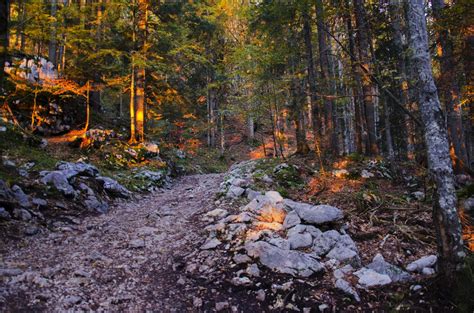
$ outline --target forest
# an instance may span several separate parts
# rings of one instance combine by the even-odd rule
[[[0,2],[0,312],[150,312],[474,312],[474,268],[474,2],[465,0],[4,0]]]

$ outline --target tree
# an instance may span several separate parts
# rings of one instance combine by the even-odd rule
[[[9,24],[10,0],[1,0],[0,3],[0,88],[4,88],[4,69],[5,63],[8,59],[8,46],[9,46],[8,42],[9,34],[8,35],[9,28]]]
[[[449,146],[447,134],[443,119],[443,115],[432,72],[431,60],[429,52],[428,39],[423,0],[407,1],[408,11],[407,16],[410,39],[409,44],[411,51],[411,60],[415,71],[414,75],[417,82],[420,109],[424,127],[424,135],[427,148],[428,166],[437,188],[433,211],[433,218],[438,237],[439,263],[440,270],[448,281],[453,281],[455,273],[459,268],[465,255],[461,234],[461,226],[457,210],[457,199],[455,191],[453,171],[449,151]]]

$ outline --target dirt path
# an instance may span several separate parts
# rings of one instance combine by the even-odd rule
[[[214,196],[222,179],[220,174],[186,176],[176,181],[171,189],[151,194],[136,201],[118,203],[108,214],[87,218],[79,224],[64,226],[60,232],[44,232],[14,245],[8,245],[1,249],[0,271],[0,311],[41,310],[49,311],[80,310],[141,312],[147,310],[166,312],[194,311],[192,291],[200,288],[188,280],[180,269],[183,265],[182,259],[193,250],[197,250],[204,240],[202,233],[203,225],[199,217],[213,208]]]

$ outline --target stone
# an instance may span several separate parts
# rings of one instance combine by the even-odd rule
[[[248,181],[244,179],[238,178],[236,178],[231,181],[231,185],[239,187],[243,187],[244,188],[248,186]]]
[[[422,274],[424,275],[428,275],[427,276],[435,274],[435,270],[433,268],[429,267],[424,267],[422,270]]]
[[[200,248],[202,250],[208,250],[213,249],[220,245],[221,243],[221,241],[215,238],[210,240],[209,240],[204,243]]]
[[[284,210],[273,205],[268,203],[267,203],[262,206],[262,207],[259,212],[257,219],[263,222],[267,222],[271,223],[274,222],[279,223],[283,223],[286,215],[286,213]]]
[[[413,198],[419,201],[423,201],[421,200],[425,199],[425,193],[422,191],[416,191],[410,194],[414,197]]]
[[[203,302],[201,298],[195,297],[193,299],[193,306],[196,308],[198,308],[202,306],[203,304]]]
[[[39,233],[40,231],[40,229],[38,227],[34,226],[29,226],[25,228],[24,233],[27,236],[33,236]]]
[[[73,295],[69,295],[64,298],[64,303],[67,305],[74,305],[80,303],[82,300],[82,298],[78,296]]]
[[[29,198],[18,185],[13,185],[15,186],[12,186],[11,190],[13,193],[14,197],[20,206],[24,208],[31,208],[32,206],[32,204]]]
[[[135,249],[144,248],[145,246],[145,241],[142,239],[135,239],[130,241],[129,240],[128,247],[131,248]]]
[[[229,308],[229,302],[225,301],[223,302],[217,302],[215,305],[216,312],[217,311],[221,311],[226,309]]]
[[[158,185],[162,183],[166,175],[161,171],[141,170],[141,171],[135,174],[133,178],[141,179],[145,181],[152,182],[154,186],[155,185]]]
[[[105,202],[100,201],[95,195],[90,195],[84,200],[84,204],[86,208],[90,211],[92,211],[96,212],[100,214],[104,214],[108,212],[109,205]]]
[[[240,264],[247,263],[251,262],[251,258],[244,254],[237,254],[233,257],[233,261],[237,264]]]
[[[326,304],[322,304],[318,306],[319,311],[322,312],[323,312],[327,309],[329,309],[329,306]]]
[[[0,132],[6,132],[7,130],[8,129],[4,126],[0,126]]]
[[[263,241],[258,241],[245,244],[245,247],[249,256],[257,258],[258,257],[261,263],[272,270],[282,273],[289,274],[295,276],[308,277],[315,273],[323,270],[323,267],[317,259],[307,254],[291,250],[284,250]]]
[[[206,213],[205,216],[213,218],[222,218],[228,215],[228,211],[223,209],[215,209],[211,211]]]
[[[336,246],[325,256],[330,259],[334,259],[342,263],[348,263],[357,266],[360,264],[360,259],[358,255],[355,251],[343,246]]]
[[[244,276],[245,277],[236,277],[232,278],[231,283],[236,286],[248,286],[252,284],[252,282],[249,278]]]
[[[23,221],[28,221],[32,219],[32,216],[30,212],[25,209],[14,209],[13,212],[13,216],[17,219],[19,219]]]
[[[283,202],[284,198],[281,196],[279,192],[275,191],[267,191],[265,194],[265,195],[271,202],[275,204],[281,202]]]
[[[70,162],[61,161],[56,164],[56,168],[57,170],[66,171],[73,171],[77,173],[73,176],[77,175],[94,177],[98,175],[99,174],[99,170],[94,166],[90,164],[81,161],[76,163]]]
[[[265,291],[263,289],[259,289],[256,293],[256,299],[261,302],[265,301],[266,295]]]
[[[247,212],[243,212],[239,214],[234,218],[234,222],[243,223],[248,223],[254,220],[254,218]]]
[[[11,219],[11,215],[10,214],[5,208],[1,207],[0,208],[0,219],[9,220]]]
[[[373,259],[371,263],[366,266],[366,267],[375,271],[381,274],[384,274],[389,276],[393,282],[406,281],[410,279],[410,274],[404,271],[400,268],[385,261],[385,260],[381,254],[377,254]]]
[[[337,279],[335,283],[335,287],[343,292],[348,295],[352,297],[355,301],[360,302],[360,297],[359,295],[346,280],[342,279]]]
[[[281,249],[286,250],[290,250],[290,245],[289,241],[278,236],[276,237],[268,238],[266,241],[271,244]]]
[[[313,240],[313,238],[310,233],[304,232],[306,233],[298,234],[300,233],[293,234],[288,237],[288,241],[290,244],[290,249],[294,249],[305,248],[312,246]]]
[[[323,255],[327,254],[336,244],[340,238],[340,233],[335,230],[330,230],[318,235],[316,235],[313,241],[313,245],[312,250],[315,254],[320,256]]]
[[[320,225],[327,223],[335,222],[343,218],[343,212],[339,209],[335,207],[327,205],[318,205],[314,206],[308,205],[301,205],[294,208],[300,218],[304,221],[310,224]]]
[[[361,172],[361,177],[364,178],[371,178],[375,176],[373,173],[365,169],[364,168]]]
[[[371,269],[363,268],[353,273],[359,278],[358,282],[361,286],[367,288],[386,285],[391,283],[392,281],[389,276],[384,274],[380,274],[373,270]]]
[[[56,190],[57,190],[67,197],[72,197],[75,195],[75,191],[73,187],[68,180],[68,175],[61,171],[44,171],[39,174],[43,176],[40,180],[42,184],[54,186]]]
[[[47,208],[48,203],[47,202],[46,200],[39,198],[33,198],[32,201],[33,205],[37,207],[38,208]]]
[[[103,176],[100,176],[96,178],[96,180],[101,183],[104,190],[111,195],[123,198],[129,198],[131,194],[131,192],[115,180],[111,178]]]
[[[247,199],[251,201],[252,200],[256,198],[257,197],[263,195],[260,192],[252,190],[253,189],[247,189],[246,192]]]
[[[234,198],[234,199],[239,197],[243,195],[245,191],[245,189],[237,186],[230,186],[230,187],[226,195],[226,197],[230,198]]]
[[[284,228],[288,229],[292,227],[301,223],[301,220],[296,211],[292,211],[287,214],[283,223]]]
[[[246,273],[250,276],[255,277],[259,277],[260,275],[260,270],[257,264],[249,264],[246,270]]]
[[[281,231],[284,229],[282,224],[281,224],[277,222],[262,222],[258,221],[253,223],[253,225],[258,229],[263,229],[277,231]]]
[[[426,267],[432,267],[436,264],[437,260],[437,256],[435,255],[428,255],[408,264],[406,268],[409,272],[416,272],[414,271],[420,272]]]
[[[266,182],[264,183],[272,184],[274,182],[272,178],[268,175],[266,174],[261,177],[261,181]]]

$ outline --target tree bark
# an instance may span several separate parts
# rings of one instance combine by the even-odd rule
[[[5,66],[5,63],[8,59],[8,45],[9,47],[8,38],[9,22],[10,4],[10,0],[0,0],[0,88],[4,88],[4,78],[5,74],[4,70]]]
[[[456,78],[456,67],[453,52],[453,45],[449,31],[443,24],[445,4],[445,0],[432,0],[431,2],[436,22],[441,25],[438,31],[438,57],[440,60],[440,70],[441,74],[440,81],[440,90],[445,107],[447,116],[447,123],[449,139],[452,146],[452,154],[455,172],[460,173],[465,169],[468,164],[467,152],[465,143],[462,119],[462,110],[460,102],[460,88]]]
[[[446,129],[444,125],[443,114],[433,76],[428,43],[428,39],[423,0],[407,0],[408,12],[407,16],[410,38],[409,43],[412,53],[411,57],[419,92],[419,102],[424,128],[424,135],[428,153],[428,166],[437,188],[433,211],[433,218],[438,237],[439,267],[440,271],[445,277],[448,283],[452,283],[455,278],[454,274],[460,268],[465,254],[461,234],[461,226],[457,210],[457,199],[454,186],[453,170],[449,152],[449,143]]]
[[[365,118],[367,126],[368,140],[366,143],[367,154],[372,155],[376,155],[379,153],[377,143],[375,113],[375,100],[374,102],[375,87],[370,76],[372,72],[371,59],[369,55],[370,49],[369,28],[367,24],[367,18],[363,0],[354,0],[354,5],[357,29],[357,41],[360,60],[361,64],[367,71],[362,71],[362,84],[363,100],[365,108]]]
[[[56,41],[57,27],[56,19],[57,11],[57,0],[51,0],[50,3],[51,8],[50,9],[51,17],[53,21],[51,26],[50,41],[49,40],[48,55],[49,61],[53,63],[55,69],[57,69],[57,39]]]
[[[145,90],[146,78],[145,76],[146,72],[144,63],[146,59],[147,47],[146,39],[148,7],[148,0],[138,0],[138,42],[139,46],[138,48],[141,52],[142,59],[139,65],[136,69],[136,92],[135,96],[136,116],[136,126],[139,142],[144,142],[145,132],[146,99]]]

